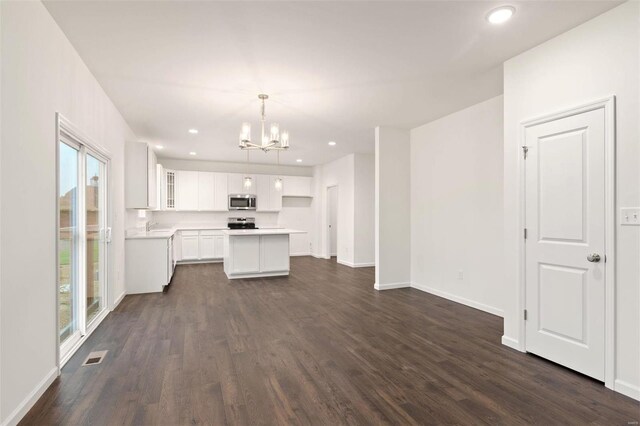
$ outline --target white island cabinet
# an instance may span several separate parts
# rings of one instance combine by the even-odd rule
[[[175,266],[174,240],[173,231],[161,231],[157,232],[142,232],[126,237],[125,244],[125,282],[128,294],[133,294],[157,292],[162,292],[165,286],[171,282]]]
[[[224,269],[228,279],[278,276],[289,275],[289,238],[291,234],[305,232],[288,229],[256,229],[254,230],[231,230],[223,231],[224,239]]]

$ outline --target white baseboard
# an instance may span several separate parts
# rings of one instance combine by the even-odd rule
[[[617,379],[614,382],[614,390],[617,392],[634,399],[640,401],[640,387],[624,381]]]
[[[411,283],[411,287],[455,302],[460,303],[473,308],[498,316],[503,317],[503,312],[501,309],[468,299],[459,296],[440,290],[427,286],[420,284],[415,283]]]
[[[301,256],[311,256],[311,253],[309,252],[302,252],[300,253],[290,253],[290,256],[296,256],[294,257]]]
[[[341,260],[337,260],[338,263],[347,266],[354,268],[369,267],[375,266],[375,263],[371,262],[372,263],[367,262],[363,263],[354,263],[346,261]]]
[[[374,289],[379,290],[387,290],[412,287],[410,286],[412,285],[408,282],[403,282],[405,283],[393,283],[381,284],[375,283],[374,285]]]
[[[322,259],[330,259],[330,257],[327,257],[319,254],[313,253],[311,253],[311,256],[315,258]]]
[[[121,295],[116,299],[111,309],[111,311],[115,310],[122,301],[126,295],[126,291],[123,291]]]
[[[20,420],[24,417],[58,376],[58,367],[54,367],[36,386],[18,406],[6,419],[2,424],[2,426],[14,426],[18,424]]]
[[[512,338],[505,335],[503,335],[501,339],[501,343],[506,346],[518,351],[523,352],[520,348],[519,342],[516,340]]]

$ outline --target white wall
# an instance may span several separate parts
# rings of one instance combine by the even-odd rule
[[[375,262],[375,154],[366,154],[358,153],[354,155],[354,212],[355,216],[354,223],[354,263],[358,266],[373,266]]]
[[[111,302],[124,291],[124,140],[134,136],[125,122],[47,11],[41,2],[1,2],[2,99],[1,128],[2,150],[0,170],[2,214],[0,225],[1,239],[0,313],[1,389],[0,414],[2,423],[17,421],[38,395],[38,386],[47,384],[56,374],[57,331],[56,326],[56,263],[55,255],[56,233],[56,176],[55,161],[57,146],[55,135],[55,113],[60,112],[92,139],[106,147],[112,153],[111,176],[112,180],[113,238],[110,269]]]
[[[502,266],[503,228],[502,173],[503,163],[503,98],[499,96],[411,130],[411,281],[413,286],[501,316],[504,305],[504,282],[495,272]]]
[[[375,250],[376,278],[375,288],[380,289],[410,286],[410,191],[411,185],[409,165],[410,161],[410,131],[378,126],[375,130]]]
[[[639,126],[640,108],[639,63],[640,17],[639,2],[630,1],[582,25],[506,62],[504,68],[505,147],[504,152],[504,219],[505,225],[504,278],[508,284],[506,295],[508,302],[505,308],[505,342],[522,349],[522,337],[518,325],[518,249],[521,233],[517,220],[519,195],[517,159],[520,154],[519,125],[521,121],[561,110],[612,95],[616,95],[617,131],[617,207],[640,207],[640,135]],[[616,255],[616,390],[640,399],[640,247],[640,227],[616,225]]]

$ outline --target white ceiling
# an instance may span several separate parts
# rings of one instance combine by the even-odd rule
[[[492,26],[484,19],[489,10],[505,3],[492,1],[408,2],[222,2],[47,1],[46,6],[139,138],[165,147],[161,156],[222,161],[244,161],[247,156],[236,147],[241,121],[252,121],[254,139],[259,121],[258,93],[268,93],[267,120],[277,121],[291,133],[291,149],[280,156],[283,164],[296,164],[295,158],[303,159],[302,165],[321,164],[352,152],[372,152],[374,143],[374,126],[383,125],[411,128],[502,93],[502,62],[619,4],[611,1],[512,1],[517,10],[513,19],[502,26]],[[252,162],[275,163],[275,154],[252,153]],[[188,128],[198,128],[199,135],[189,135]],[[334,148],[326,144],[331,140],[338,142]],[[188,155],[189,150],[199,153],[195,158]]]

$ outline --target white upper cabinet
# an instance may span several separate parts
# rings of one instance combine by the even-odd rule
[[[125,207],[137,209],[153,209],[157,207],[157,182],[156,175],[157,157],[153,151],[147,143],[131,142],[127,142],[125,149]]]
[[[282,191],[275,188],[275,183],[278,176],[262,175],[257,175],[257,189],[256,193],[257,199],[257,211],[272,212],[280,211],[282,207]]]
[[[215,174],[212,172],[198,172],[198,210],[214,210],[215,205],[214,201],[215,181]]]
[[[176,210],[198,210],[199,198],[199,172],[193,171],[176,171]]]
[[[213,210],[218,211],[228,211],[228,175],[225,173],[214,173],[214,197]]]
[[[276,182],[279,176],[269,176],[270,200],[270,206],[272,211],[280,211],[282,208],[282,186],[280,189],[276,189]]]
[[[153,190],[154,200],[153,205],[162,210],[203,211],[228,211],[228,199],[230,194],[252,194],[257,196],[257,211],[270,212],[279,212],[282,208],[282,196],[303,197],[312,197],[311,177],[280,176],[272,175],[248,175],[240,173],[232,173],[166,170],[160,165],[156,165],[154,170],[158,177],[153,179],[155,183]],[[245,187],[244,177],[251,176],[251,187]],[[284,180],[281,189],[276,189],[276,181],[280,177]]]
[[[231,173],[227,175],[228,183],[228,194],[239,194],[243,193],[243,175],[238,173]]]
[[[283,179],[283,185],[282,194],[283,196],[298,197],[313,197],[312,186],[312,177],[296,176],[284,176]]]
[[[165,208],[166,190],[166,181],[164,169],[161,164],[156,164],[156,194],[155,210],[161,210]]]
[[[228,183],[228,194],[257,194],[256,190],[257,180],[257,175],[237,173],[227,173]],[[251,177],[251,187],[244,187],[244,179],[247,175]]]

